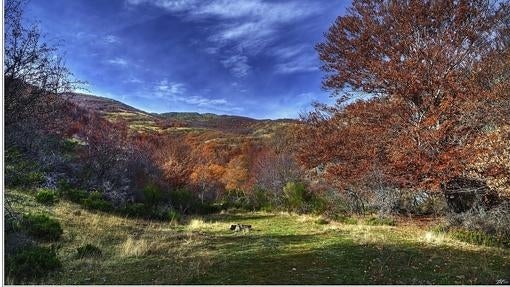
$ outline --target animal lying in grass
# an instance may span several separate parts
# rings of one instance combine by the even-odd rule
[[[240,223],[233,225],[230,226],[230,230],[233,230],[234,232],[245,231],[250,231],[252,227],[251,225],[239,224]]]

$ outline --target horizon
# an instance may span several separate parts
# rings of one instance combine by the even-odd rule
[[[132,0],[98,1],[31,0],[27,6],[28,19],[39,20],[42,30],[50,39],[64,40],[62,49],[66,54],[66,60],[70,69],[78,79],[88,82],[87,93],[120,101],[138,109],[151,113],[180,112],[192,112],[242,116],[258,119],[298,119],[300,114],[311,109],[311,104],[316,101],[331,104],[335,100],[320,86],[323,75],[314,46],[323,39],[323,35],[338,16],[343,14],[350,3],[343,1],[298,1],[290,0],[272,1],[254,0],[232,1],[223,0],[217,1]]]
[[[149,114],[161,115],[173,113],[182,114],[190,114],[209,115],[207,114],[218,116],[222,116],[243,117],[259,121],[269,120],[273,121],[284,120],[294,120],[298,121],[300,120],[299,116],[295,118],[284,118],[286,117],[278,118],[256,118],[243,115],[236,114],[222,113],[207,112],[187,111],[171,111],[153,112],[142,109],[128,104],[120,100],[116,99],[93,94],[85,92],[73,92],[73,94],[80,95],[88,97],[95,97],[107,99],[116,101],[122,104],[127,105],[132,108],[139,110],[142,112]]]

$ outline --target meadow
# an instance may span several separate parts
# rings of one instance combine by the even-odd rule
[[[47,214],[61,222],[63,234],[58,242],[40,244],[51,246],[57,250],[57,256],[62,262],[61,268],[36,281],[22,283],[68,284],[423,284],[493,284],[510,277],[510,249],[473,245],[455,240],[446,234],[433,231],[439,220],[431,218],[409,219],[398,218],[391,222],[378,222],[369,217],[347,217],[337,221],[331,221],[315,215],[302,215],[284,212],[245,212],[234,210],[203,216],[191,216],[183,218],[180,223],[134,219],[108,213],[85,210],[79,205],[63,200],[49,206],[38,203],[29,191],[7,190],[6,196],[12,204],[14,209],[22,213]],[[99,247],[101,254],[83,257],[78,256],[77,249],[88,244]],[[229,225],[237,223],[253,225],[253,229],[248,232],[232,232]],[[16,240],[16,233],[10,233],[5,240]]]

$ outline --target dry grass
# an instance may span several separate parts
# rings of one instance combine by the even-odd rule
[[[134,257],[141,256],[149,254],[148,253],[151,249],[150,243],[143,239],[138,240],[131,238],[133,237],[128,237],[126,241],[120,246],[120,255],[123,256],[129,257],[130,256],[136,256]]]

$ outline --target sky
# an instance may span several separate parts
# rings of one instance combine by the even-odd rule
[[[344,13],[350,2],[338,0],[85,0],[30,0],[26,8],[27,18],[31,21],[38,21],[48,41],[60,43],[68,66],[78,79],[86,81],[88,93],[118,100],[148,112],[193,112],[241,115],[260,119],[295,118],[301,113],[311,109],[311,102],[333,103],[330,93],[321,89],[321,81],[324,75],[314,46],[324,39],[324,34],[336,18]]]

